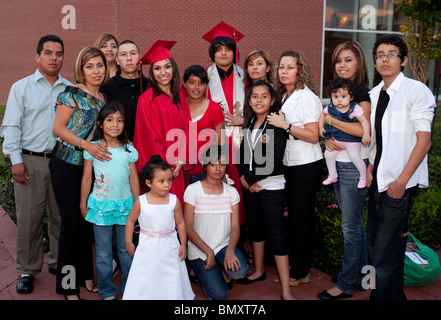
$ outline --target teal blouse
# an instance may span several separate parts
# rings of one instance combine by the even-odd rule
[[[84,150],[84,160],[92,161],[95,177],[94,186],[87,203],[88,213],[85,219],[88,221],[98,225],[104,225],[108,226],[116,224],[125,225],[134,203],[134,198],[132,194],[129,177],[130,177],[130,163],[136,162],[138,158],[138,152],[133,146],[127,145],[128,151],[123,147],[114,149],[109,147],[109,150],[112,154],[112,159],[104,162],[97,160]],[[98,140],[91,143],[100,143]]]
[[[55,108],[59,105],[63,104],[75,110],[66,127],[79,137],[86,140],[90,141],[93,136],[97,117],[100,110],[106,103],[77,87],[71,86],[67,86],[64,91],[59,94]],[[60,137],[56,137],[58,143],[54,149],[54,155],[58,158],[68,163],[76,165],[83,165],[83,150],[62,140]]]

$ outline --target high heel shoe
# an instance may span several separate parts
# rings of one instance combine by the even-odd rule
[[[289,283],[291,287],[295,287],[303,283],[309,283],[310,281],[310,272],[304,277],[299,279],[295,279],[291,280],[291,278]]]
[[[242,284],[243,284],[247,285],[255,282],[260,281],[266,280],[266,272],[265,270],[262,274],[262,275],[255,279],[250,279],[247,277],[240,279],[237,280],[237,283]]]

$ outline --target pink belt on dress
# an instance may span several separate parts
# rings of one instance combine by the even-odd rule
[[[168,237],[172,235],[176,232],[176,230],[175,228],[165,232],[155,232],[142,229],[140,229],[140,232],[148,236],[158,238],[163,238]]]

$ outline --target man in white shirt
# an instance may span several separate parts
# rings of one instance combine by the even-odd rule
[[[35,57],[38,68],[34,74],[20,80],[13,84],[7,101],[6,110],[0,132],[0,136],[4,138],[3,147],[3,152],[11,161],[14,186],[17,222],[17,272],[19,276],[16,288],[18,293],[29,293],[33,291],[33,279],[41,270],[44,256],[43,245],[43,217],[46,209],[48,220],[48,232],[50,244],[50,249],[47,260],[50,273],[56,274],[58,249],[58,240],[61,220],[54,194],[48,165],[55,142],[52,130],[55,113],[54,108],[57,96],[71,83],[59,75],[64,60],[64,42],[56,35],[46,35],[39,40]]]
[[[376,288],[371,291],[370,300],[401,300],[406,299],[403,288],[404,278],[404,258],[406,241],[409,228],[409,214],[419,186],[423,188],[428,186],[428,175],[427,154],[431,146],[431,124],[436,106],[433,94],[423,83],[405,77],[402,72],[408,61],[408,51],[406,43],[399,37],[394,35],[389,35],[378,38],[372,50],[376,69],[384,80],[370,91],[371,107],[372,144],[367,175],[369,191],[367,237],[369,253],[376,275]]]

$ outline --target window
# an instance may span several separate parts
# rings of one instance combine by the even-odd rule
[[[329,100],[328,90],[327,88],[330,81],[333,77],[333,70],[331,64],[331,57],[333,52],[337,45],[345,41],[350,40],[359,42],[363,48],[366,60],[369,77],[369,87],[371,88],[378,83],[379,79],[375,79],[375,71],[373,59],[371,51],[377,38],[385,34],[401,34],[399,25],[404,23],[404,16],[396,12],[394,8],[393,0],[356,0],[352,1],[342,0],[325,0],[324,31],[324,42],[322,67],[322,79],[321,96],[322,100]]]

